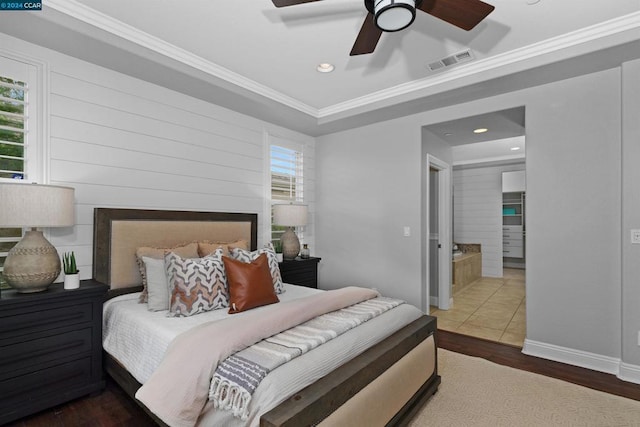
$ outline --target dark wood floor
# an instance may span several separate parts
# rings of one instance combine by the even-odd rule
[[[481,357],[496,363],[560,379],[602,391],[633,399],[640,400],[640,385],[624,382],[612,375],[550,361],[522,354],[520,348],[445,331],[439,330],[437,339],[439,347],[449,350],[473,356]],[[150,419],[112,380],[108,379],[106,389],[99,396],[82,398],[8,425],[14,427],[109,427],[113,426],[136,427],[150,427],[155,425]]]
[[[480,357],[496,363],[556,378],[594,389],[640,401],[640,385],[622,381],[613,375],[526,355],[521,352],[521,348],[446,331],[438,330],[437,345],[441,348],[472,356]]]
[[[122,389],[111,379],[107,377],[107,384],[105,389],[101,394],[78,399],[71,402],[37,414],[7,425],[6,427],[132,427],[152,427],[157,426],[138,405],[124,393]]]

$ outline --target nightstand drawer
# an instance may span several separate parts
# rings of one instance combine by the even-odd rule
[[[8,345],[0,345],[0,379],[18,375],[18,372],[30,372],[34,367],[44,363],[52,362],[59,359],[67,359],[75,355],[90,352],[92,347],[92,328],[88,327],[83,329],[71,331],[24,341]]]
[[[317,273],[314,271],[291,271],[287,273],[285,283],[293,284],[303,286],[315,288],[317,287]]]
[[[305,259],[298,258],[294,260],[288,260],[279,263],[279,266],[283,282],[312,288],[317,288],[317,278],[318,264],[321,258],[312,257],[311,258]]]
[[[69,399],[66,394],[73,391],[80,386],[85,386],[91,382],[91,358],[87,357],[40,370],[24,375],[0,381],[0,420],[0,425],[6,420],[14,419],[22,413],[26,405],[32,405],[36,402],[47,401],[55,405]],[[38,409],[48,407],[44,405]]]
[[[25,312],[4,316],[4,312],[0,324],[0,338],[4,338],[14,336],[22,336],[34,332],[40,332],[50,329],[63,327],[80,323],[89,322],[92,320],[92,302],[78,303],[80,304],[52,308],[48,309],[41,309],[37,311]]]

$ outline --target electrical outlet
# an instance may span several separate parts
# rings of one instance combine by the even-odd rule
[[[638,229],[632,229],[631,232],[631,243],[634,244],[640,244],[640,230]]]

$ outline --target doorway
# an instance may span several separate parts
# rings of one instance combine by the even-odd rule
[[[524,107],[516,109],[477,116],[426,127],[427,135],[437,141],[447,141],[450,149],[452,190],[451,221],[451,245],[465,255],[457,260],[464,260],[464,269],[459,270],[452,266],[452,279],[459,280],[461,276],[469,281],[462,286],[458,283],[450,290],[449,309],[442,308],[440,299],[432,302],[431,313],[438,318],[438,328],[522,347],[526,332],[525,269],[512,269],[508,263],[503,267],[504,258],[503,217],[502,171],[525,170],[524,141]],[[475,143],[469,138],[455,138],[465,129],[468,135],[480,127],[489,128],[479,143]],[[481,267],[476,275],[468,275],[474,269],[465,264],[471,258],[480,260]],[[480,151],[480,142],[489,148],[489,154],[480,160],[472,158]],[[449,264],[456,265],[456,253],[449,253]],[[464,157],[460,157],[456,151],[463,151]],[[481,127],[482,122],[491,124]],[[524,252],[524,238],[521,244]],[[506,245],[516,243],[510,240]],[[501,127],[501,121],[507,124]]]
[[[426,186],[428,193],[426,211],[428,212],[427,219],[427,250],[426,259],[428,263],[429,277],[428,275],[429,298],[428,305],[441,310],[448,310],[451,305],[451,267],[450,256],[451,240],[450,223],[451,213],[450,209],[451,203],[451,169],[449,164],[428,153],[426,160],[428,171],[426,178]]]

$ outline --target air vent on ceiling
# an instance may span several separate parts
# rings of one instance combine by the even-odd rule
[[[430,71],[437,71],[449,67],[453,66],[460,63],[470,61],[474,59],[473,53],[469,50],[465,50],[446,57],[434,62],[428,64],[427,67]]]

